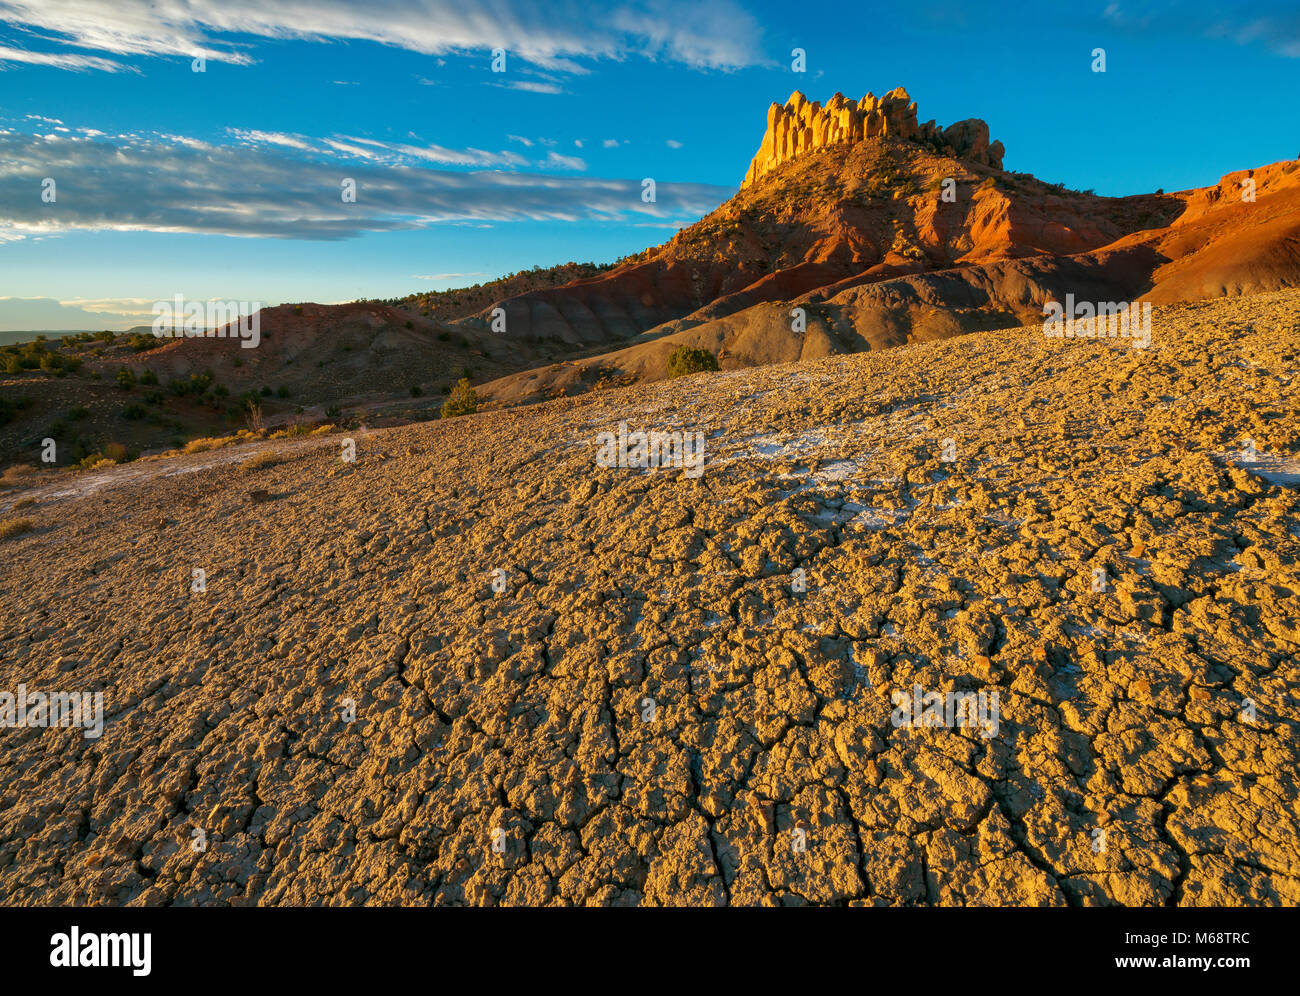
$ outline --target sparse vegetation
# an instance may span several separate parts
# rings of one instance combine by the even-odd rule
[[[14,487],[24,482],[29,478],[37,473],[36,468],[30,465],[16,464],[7,468],[0,477],[0,486],[9,487]]]
[[[719,366],[716,358],[709,350],[684,346],[680,346],[670,355],[667,366],[669,378],[675,378],[699,372],[719,371]]]
[[[16,417],[18,413],[29,408],[32,403],[30,397],[23,396],[12,402],[8,398],[0,397],[0,426],[7,424]]]
[[[463,377],[456,383],[449,396],[442,406],[440,414],[442,418],[451,418],[476,413],[478,409],[478,397],[469,380]]]
[[[442,321],[450,321],[475,314],[500,301],[517,295],[560,286],[576,280],[591,279],[616,267],[625,261],[621,260],[615,263],[571,262],[549,267],[535,266],[528,270],[522,270],[485,283],[475,284],[469,287],[413,294],[406,297],[358,303],[377,303],[396,307]],[[448,341],[440,334],[439,341]]]
[[[251,471],[264,469],[284,462],[284,456],[276,451],[268,450],[255,455],[241,464],[242,469]]]
[[[35,522],[32,518],[20,517],[0,520],[0,539],[7,539],[30,531],[35,528]]]

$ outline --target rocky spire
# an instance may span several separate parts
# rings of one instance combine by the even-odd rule
[[[874,137],[889,137],[905,140],[937,142],[961,158],[1001,169],[1004,150],[1000,142],[990,143],[988,125],[980,119],[966,119],[941,130],[931,121],[918,125],[916,105],[903,88],[899,87],[879,99],[870,93],[855,103],[837,92],[823,108],[818,102],[811,102],[798,90],[782,105],[774,103],[768,109],[766,132],[759,150],[752,161],[742,186],[748,186],[779,165],[803,153],[838,143],[851,143]]]

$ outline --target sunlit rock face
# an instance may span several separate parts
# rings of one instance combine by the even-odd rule
[[[760,148],[751,163],[742,186],[748,186],[783,163],[801,154],[839,143],[854,143],[874,136],[921,142],[944,149],[962,158],[1000,169],[1004,150],[1000,142],[990,143],[987,123],[978,119],[967,119],[941,130],[932,120],[918,125],[916,105],[903,87],[878,98],[869,93],[855,103],[837,92],[824,107],[796,90],[783,105],[773,103],[768,109],[767,128]]]

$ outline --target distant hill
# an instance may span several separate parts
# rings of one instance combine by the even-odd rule
[[[412,294],[402,298],[378,301],[427,317],[446,322],[472,315],[504,299],[593,277],[614,268],[617,264],[576,263],[570,262],[545,268],[538,266],[490,281],[461,288]]]

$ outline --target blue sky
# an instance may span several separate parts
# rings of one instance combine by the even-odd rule
[[[1006,3],[857,4],[744,0],[634,0],[606,3],[439,0],[301,0],[290,8],[267,0],[0,0],[0,329],[125,328],[148,322],[152,301],[174,298],[331,302],[471,284],[526,267],[576,260],[607,261],[661,242],[732,195],[762,136],[767,105],[797,89],[822,102],[837,90],[855,98],[905,85],[926,121],[983,117],[1006,147],[1005,167],[1109,195],[1202,186],[1230,171],[1300,155],[1300,11],[1294,4],[1143,2],[1049,4],[1028,12]],[[655,178],[657,202],[643,203],[641,180]],[[340,199],[345,177],[359,185],[355,204]],[[1106,49],[1106,73],[1090,70],[1096,47]],[[806,73],[790,68],[795,47],[806,50]],[[505,72],[492,72],[493,49],[505,49]],[[55,180],[55,202],[41,200],[46,177]]]

